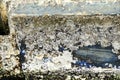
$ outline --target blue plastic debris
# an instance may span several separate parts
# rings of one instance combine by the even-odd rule
[[[80,65],[81,62],[80,61],[76,61],[75,64],[76,65]]]
[[[84,62],[82,61],[76,61],[75,65],[84,66]]]
[[[77,61],[76,60],[75,65],[79,65],[77,66],[82,67],[90,68],[93,66],[85,61]]]
[[[83,66],[86,66],[86,62],[84,61],[81,62]]]
[[[21,50],[20,53],[21,55],[25,55],[25,50]]]
[[[81,61],[79,66],[84,66],[84,63],[82,62]]]
[[[21,50],[26,49],[26,47],[25,40],[23,39],[20,41],[21,45],[20,43],[20,48]]]
[[[23,39],[19,42],[21,43],[20,46],[20,54],[21,58],[24,58],[24,56],[26,52],[25,53],[26,48],[25,39]]]
[[[64,47],[63,46],[59,46],[59,51],[62,52],[64,51]]]
[[[21,50],[20,53],[20,62],[23,63],[25,62],[25,55],[24,57],[25,53],[25,50]]]
[[[90,64],[88,64],[87,67],[90,68],[93,66]]]

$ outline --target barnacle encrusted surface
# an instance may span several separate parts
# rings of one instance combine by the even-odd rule
[[[10,1],[11,2],[9,7],[8,22],[10,30],[10,35],[4,36],[0,36],[0,77],[6,79],[5,77],[12,79],[17,78],[27,79],[32,78],[40,78],[44,80],[49,79],[63,79],[61,80],[68,79],[66,80],[73,79],[80,79],[85,77],[89,80],[93,77],[97,79],[102,75],[102,77],[113,79],[114,75],[114,72],[119,74],[120,70],[120,65],[115,65],[120,63],[120,15],[120,9],[119,0],[104,0],[106,1],[101,0],[95,1],[97,0],[84,0],[86,1],[78,0],[40,0],[33,2],[30,1],[25,3],[20,0],[16,1],[12,0],[3,0],[5,2]],[[114,58],[110,58],[110,60],[114,59],[119,61],[113,64],[105,62],[105,66],[108,65],[107,69],[102,69],[104,68],[98,67],[93,66],[90,68],[85,67],[86,63],[87,62],[74,59],[72,52],[75,50],[81,49],[83,47],[97,45],[95,44],[100,44],[104,49],[109,46],[113,46],[110,48],[110,53],[112,53]],[[99,51],[99,55],[95,56],[102,56],[101,60],[105,60],[106,56],[112,56],[108,54],[109,51],[103,50],[103,51],[105,56],[101,55],[100,54],[104,54]],[[12,76],[6,77],[10,74],[15,74],[15,76],[10,77]],[[97,54],[98,54],[97,49],[93,50],[95,51],[91,50]],[[77,62],[81,64],[75,65],[71,65]],[[0,31],[4,29],[4,27],[0,27]],[[16,75],[18,72],[19,74],[21,70],[22,74]],[[97,60],[92,59],[97,63]],[[8,19],[4,16],[5,20]],[[6,13],[8,11],[2,11]],[[111,72],[108,75],[107,72]],[[3,14],[6,16],[8,14]],[[32,73],[35,74],[36,75],[32,75]],[[119,78],[114,77],[119,80]],[[98,49],[101,50],[102,52],[102,49]]]
[[[16,48],[15,36],[14,35],[12,36],[9,35],[3,36],[0,35],[0,71],[1,69],[0,73],[1,71],[1,75],[3,70],[3,74],[7,75],[8,76],[10,74],[16,74],[20,73],[19,64],[19,57],[18,56],[19,52]]]
[[[119,29],[120,23],[120,16],[118,15],[103,15],[85,16],[81,16],[69,15],[71,16],[65,15],[56,15],[52,16],[48,15],[42,16],[36,16],[38,17],[33,16],[15,15],[12,19],[15,29],[17,36],[18,44],[20,47],[21,43],[18,43],[22,40],[24,40],[26,47],[24,50],[26,51],[26,60],[24,64],[24,69],[31,70],[44,69],[42,68],[42,64],[45,54],[49,60],[49,57],[52,61],[48,60],[50,61],[50,64],[43,65],[45,69],[45,70],[49,70],[59,69],[63,67],[70,69],[71,69],[70,65],[72,61],[72,58],[68,58],[68,59],[65,64],[65,61],[63,62],[66,52],[64,54],[64,50],[65,50],[69,53],[67,53],[67,57],[72,57],[71,52],[74,50],[80,49],[78,48],[80,47],[92,45],[94,45],[97,43],[101,44],[102,47],[113,46],[113,50],[112,50],[115,54],[119,54],[120,44],[120,27]],[[54,69],[52,68],[56,65],[57,65]],[[63,48],[63,54],[62,51],[61,51]],[[58,67],[58,65],[60,66],[62,67]],[[35,66],[34,67],[34,68],[31,67]],[[48,66],[49,65],[50,65],[52,66]],[[38,66],[40,67],[35,67]]]

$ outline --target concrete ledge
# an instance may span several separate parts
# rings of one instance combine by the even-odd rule
[[[19,58],[18,54],[19,56],[19,52],[16,48],[15,39],[14,37],[9,35],[3,36],[0,35],[0,73],[3,72],[5,76],[6,75],[7,76],[11,74],[13,75],[14,74],[19,74],[20,72],[19,62]],[[0,77],[2,75],[1,73]]]
[[[40,1],[40,2],[35,4],[33,3],[28,3],[24,4],[22,3],[17,6],[13,13],[18,14],[34,15],[47,15],[45,14],[50,15],[87,15],[102,14],[120,14],[120,1],[118,0],[116,2],[112,1],[104,2],[104,1],[102,2],[101,0],[97,1],[91,1],[91,2],[87,0],[85,1],[87,2],[83,1],[71,1],[73,0],[66,1],[60,0],[63,1],[59,4],[56,3],[58,2],[52,2],[52,1],[47,3],[47,0],[46,0],[46,4],[44,1],[44,0],[42,1],[44,2]]]

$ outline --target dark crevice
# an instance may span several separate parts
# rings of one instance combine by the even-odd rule
[[[0,35],[9,35],[10,31],[8,24],[8,19],[4,19],[6,20],[2,19],[2,15],[0,13]]]
[[[26,47],[25,40],[23,38],[20,42],[20,52],[19,59],[20,57],[19,63],[20,61],[20,68],[22,72],[22,63],[26,62],[25,61],[25,53]]]

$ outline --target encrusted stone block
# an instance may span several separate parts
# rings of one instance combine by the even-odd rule
[[[19,53],[19,52],[16,48],[15,37],[9,35],[3,36],[0,35],[0,69],[2,69],[4,71],[10,72],[12,74],[16,74],[20,73],[19,60],[19,55],[18,57]]]
[[[29,71],[27,72],[36,71],[52,71],[57,70],[72,69],[71,64],[72,61],[73,63],[72,55],[72,51],[75,50],[79,49],[79,47],[82,47],[91,45],[95,45],[96,43],[100,43],[102,47],[106,47],[112,45],[113,47],[112,51],[117,54],[120,54],[119,49],[120,51],[120,33],[120,14],[120,1],[118,0],[114,1],[108,0],[105,2],[102,0],[97,1],[89,0],[83,1],[77,0],[79,1],[73,0],[39,0],[38,3],[26,3],[28,2],[24,3],[21,2],[14,7],[13,5],[11,8],[9,14],[9,20],[10,34],[11,36],[14,32],[16,36],[12,39],[15,39],[18,47],[20,57],[20,66],[23,71]],[[15,58],[10,58],[13,59]]]

